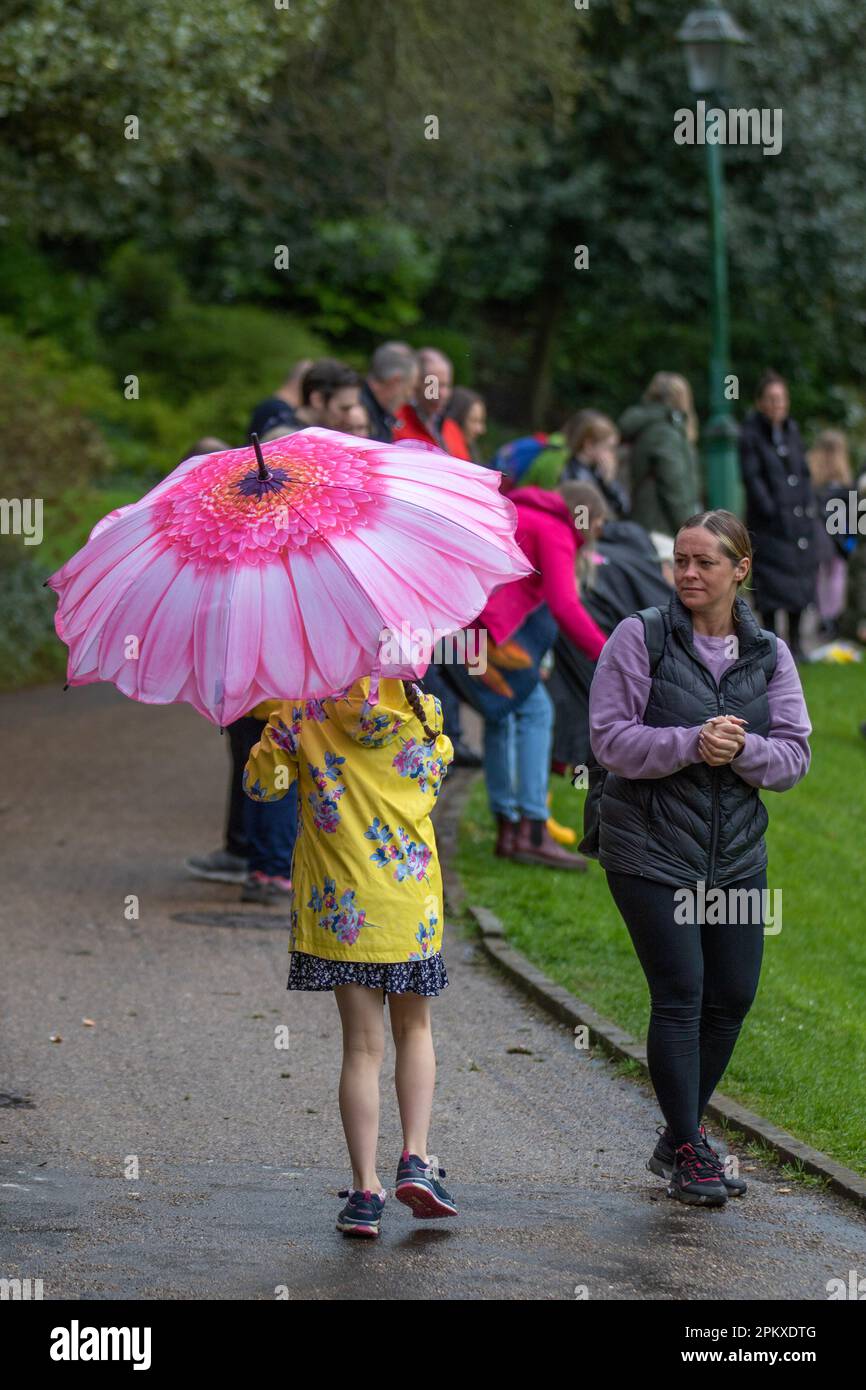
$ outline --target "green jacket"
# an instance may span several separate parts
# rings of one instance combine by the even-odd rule
[[[685,520],[699,510],[701,489],[695,451],[688,439],[682,414],[658,402],[635,405],[626,410],[619,423],[622,440],[629,447],[628,460],[631,500],[631,519],[644,526],[647,531],[657,531],[673,536]]]

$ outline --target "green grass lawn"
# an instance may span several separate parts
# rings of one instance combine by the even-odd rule
[[[866,716],[866,662],[856,666],[816,666],[803,669],[803,684],[813,726],[811,770],[792,792],[762,794],[770,814],[768,888],[782,890],[782,931],[765,937],[764,964],[758,994],[720,1088],[728,1095],[861,1173],[866,1173],[866,877],[863,852],[866,827],[866,742],[857,729]],[[457,865],[472,903],[487,906],[501,918],[509,940],[553,978],[639,1039],[645,1038],[649,1007],[647,988],[626,929],[609,895],[603,870],[593,860],[587,873],[578,875],[509,863],[492,857],[493,827],[481,778],[474,787],[463,821]],[[557,819],[581,831],[584,794],[572,788],[567,778],[552,778]]]

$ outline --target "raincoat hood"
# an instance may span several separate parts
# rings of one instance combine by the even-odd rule
[[[346,735],[364,747],[380,747],[392,743],[404,730],[416,718],[404,690],[402,680],[380,677],[378,683],[378,696],[370,702],[370,675],[355,681],[350,687],[321,702],[325,712],[343,731]]]

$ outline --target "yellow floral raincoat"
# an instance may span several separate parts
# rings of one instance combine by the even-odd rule
[[[261,741],[253,749],[244,772],[244,790],[252,799],[271,802],[285,795],[296,777],[299,783],[299,831],[293,862],[289,949],[332,960],[380,963],[424,960],[441,950],[443,914],[441,874],[430,816],[454,748],[444,732],[441,705],[432,694],[420,694],[427,724],[436,735],[435,744],[425,743],[423,731],[399,680],[380,678],[378,703],[369,705],[369,676],[325,700],[272,703]]]

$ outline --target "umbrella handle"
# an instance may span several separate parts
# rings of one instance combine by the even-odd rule
[[[265,481],[269,479],[271,475],[265,463],[257,433],[250,433],[250,441],[255,452],[258,468],[258,476],[261,481]]]

